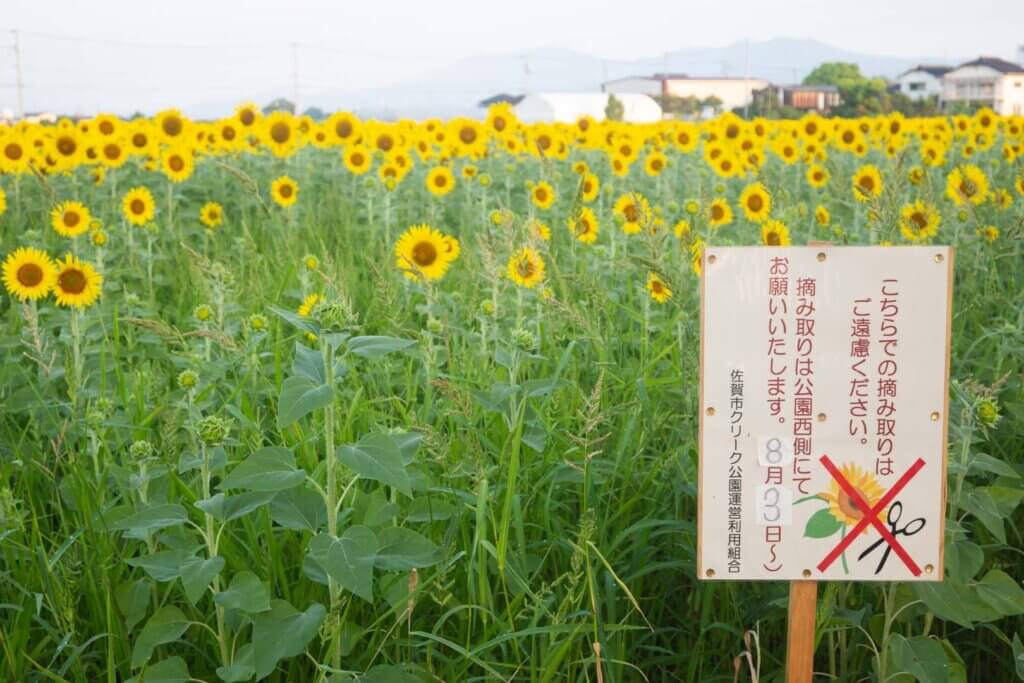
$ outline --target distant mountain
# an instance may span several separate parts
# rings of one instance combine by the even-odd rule
[[[960,63],[962,59],[945,60],[934,57],[889,57],[857,53],[812,40],[780,38],[763,41],[734,43],[726,47],[684,48],[667,53],[661,57],[635,60],[607,60],[568,49],[555,48],[532,50],[523,53],[473,57],[425,72],[415,79],[357,91],[323,90],[304,93],[302,107],[317,106],[326,110],[351,109],[362,115],[388,119],[401,117],[422,118],[433,116],[479,115],[478,101],[498,92],[516,93],[546,91],[593,92],[599,90],[603,81],[633,75],[647,75],[659,72],[679,72],[694,76],[750,76],[782,83],[798,82],[822,62],[839,61],[857,63],[864,74],[891,78],[917,64]],[[195,110],[220,109],[222,102]]]

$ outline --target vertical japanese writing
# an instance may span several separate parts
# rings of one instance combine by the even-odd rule
[[[898,364],[896,358],[897,354],[899,330],[897,323],[899,312],[899,283],[897,279],[890,278],[882,281],[879,311],[881,318],[878,342],[880,359],[877,365],[876,415],[876,448],[875,471],[879,476],[893,475],[893,453],[896,435],[896,401]]]
[[[768,357],[767,402],[770,416],[776,418],[780,424],[784,424],[786,419],[784,409],[788,395],[787,374],[789,363],[789,350],[786,343],[789,330],[789,257],[772,257],[769,266],[768,291],[767,353]],[[762,565],[768,572],[779,572],[784,566],[778,555],[777,548],[782,542],[782,526],[775,524],[764,525],[764,539],[769,551],[769,560]],[[782,485],[782,465],[768,465],[765,474],[765,484]]]
[[[851,316],[850,349],[849,354],[851,361],[850,368],[851,372],[849,386],[848,434],[858,440],[861,445],[866,445],[868,440],[869,388],[868,365],[871,349],[871,298],[863,298],[854,300]]]
[[[728,489],[728,532],[726,549],[728,573],[740,573],[742,569],[742,502],[743,480],[742,462],[743,456],[741,442],[743,431],[744,401],[744,371],[739,369],[733,369],[730,374],[730,431],[733,441],[732,451],[730,457],[727,485]]]
[[[793,458],[792,478],[797,490],[804,495],[810,495],[809,484],[811,479],[812,443],[814,416],[814,361],[812,357],[814,347],[816,279],[811,277],[800,277],[796,279],[795,333],[796,337],[794,371],[793,434]]]

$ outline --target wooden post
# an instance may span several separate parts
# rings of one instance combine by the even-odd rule
[[[813,670],[816,615],[817,581],[791,581],[788,608],[788,627],[786,661],[786,683],[812,683]]]

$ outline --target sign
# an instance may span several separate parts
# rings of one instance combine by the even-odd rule
[[[700,465],[699,476],[698,574],[701,579],[724,580],[937,581],[942,579],[946,484],[946,453],[953,255],[950,247],[727,247],[706,249],[702,289]]]

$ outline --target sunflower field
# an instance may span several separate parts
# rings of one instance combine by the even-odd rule
[[[1024,478],[1024,120],[981,110],[970,117],[746,120],[728,114],[706,122],[525,124],[499,105],[482,120],[368,122],[344,111],[319,121],[244,105],[231,118],[198,123],[173,110],[131,121],[112,117],[0,128],[0,679],[15,682],[390,681],[780,681],[784,663],[787,584],[698,582],[695,577],[699,290],[705,244],[953,244],[956,250],[945,582],[929,584],[826,584],[818,601],[816,670],[822,681],[1010,681],[1024,678],[1023,514]]]

